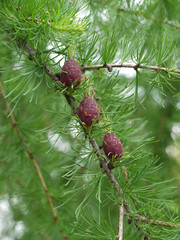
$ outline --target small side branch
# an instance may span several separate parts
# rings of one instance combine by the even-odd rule
[[[119,204],[119,224],[118,231],[119,229],[118,234],[117,240],[123,240],[123,224],[124,212],[124,208],[123,204]]]
[[[176,69],[178,70],[173,70],[162,67],[156,66],[148,66],[136,64],[124,63],[120,64],[105,64],[99,65],[85,66],[81,67],[82,72],[83,71],[88,70],[96,70],[94,69],[98,70],[104,68],[109,69],[107,70],[114,68],[133,68],[134,70],[143,69],[153,70],[154,71],[159,72],[159,71],[167,73],[173,73],[180,74],[180,70]]]
[[[9,104],[6,98],[6,97],[1,81],[0,82],[0,91],[4,100],[10,116],[13,126],[15,129],[19,138],[23,145],[28,155],[31,160],[36,171],[43,188],[44,191],[47,197],[48,202],[56,224],[59,224],[58,218],[54,209],[54,208],[51,197],[48,191],[47,186],[43,177],[39,166],[34,157],[33,153],[32,153],[27,145],[25,140],[24,140],[18,127],[17,124],[16,120],[13,114]],[[61,233],[64,239],[68,239],[67,238],[62,231]]]
[[[140,215],[135,215],[134,218],[135,221],[139,221],[150,224],[154,225],[158,225],[166,227],[180,227],[180,224],[171,223],[169,222],[165,222],[157,220],[149,219]]]

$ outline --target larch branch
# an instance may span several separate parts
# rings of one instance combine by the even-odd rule
[[[140,222],[150,223],[154,225],[158,225],[169,227],[179,227],[179,225],[172,223],[168,223],[160,221],[154,220],[150,220],[140,215],[136,215],[132,210],[127,204],[125,197],[123,197],[123,206],[121,202],[121,205],[119,202],[119,206],[122,205],[121,208],[121,215],[122,213],[122,206],[123,208],[123,215],[128,215],[130,222],[133,218],[134,219],[137,229],[142,231],[143,236],[144,234],[144,239],[148,240],[150,238],[149,237],[141,228]],[[116,191],[118,198],[122,192],[116,179],[111,171],[108,167],[107,163],[101,152],[99,146],[94,138],[89,138],[90,143],[94,149],[99,160],[101,168],[101,171],[106,174],[110,181],[113,185]],[[65,94],[64,95],[67,100],[67,101],[72,108],[73,112],[73,114],[77,114],[78,107],[75,101],[72,96]],[[55,73],[53,71],[49,66],[44,63],[44,68],[46,72],[46,73],[54,82],[58,82],[59,80]],[[104,65],[98,65],[86,67],[81,67],[82,71],[93,69],[107,68],[110,66],[106,64]],[[34,57],[36,56],[36,52],[26,43],[24,49],[25,47],[25,51],[28,51],[31,56]],[[137,69],[137,65],[123,64],[118,65],[116,64],[111,64],[110,67],[130,67]],[[145,68],[155,70],[157,71],[160,70],[159,67],[147,66],[142,67],[141,65],[138,65],[138,68]],[[167,72],[167,70],[161,67],[161,71]],[[176,73],[180,74],[180,70],[176,70]],[[122,226],[120,223],[120,230]],[[121,235],[123,234],[119,233],[117,233]],[[119,210],[120,212],[120,207]],[[121,218],[122,220],[122,215]]]
[[[154,225],[158,225],[166,227],[180,227],[180,224],[171,223],[169,222],[165,222],[158,220],[149,219],[140,215],[135,215],[134,218],[136,221],[140,221],[146,223]]]
[[[118,226],[119,231],[118,235],[117,240],[123,240],[123,224],[124,212],[124,208],[123,203],[121,204],[119,204],[119,228]]]
[[[135,70],[141,69],[145,69],[152,70],[158,72],[173,73],[180,74],[180,70],[178,69],[169,69],[164,67],[154,66],[149,66],[138,64],[123,63],[119,64],[105,64],[107,63],[99,65],[85,66],[81,67],[82,72],[83,71],[88,70],[98,70],[104,68],[109,69],[107,70],[111,72],[113,68],[133,68]]]

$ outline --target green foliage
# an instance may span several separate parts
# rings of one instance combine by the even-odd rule
[[[113,186],[106,175],[100,171],[99,160],[88,140],[94,137],[98,144],[102,146],[102,137],[107,132],[112,131],[120,138],[124,147],[123,158],[116,160],[116,167],[112,171],[119,184],[126,201],[136,215],[138,214],[147,218],[176,224],[180,222],[179,203],[179,193],[177,193],[177,180],[171,178],[179,178],[179,161],[167,154],[169,146],[176,144],[179,150],[179,135],[172,132],[173,127],[179,122],[179,91],[179,74],[173,72],[174,69],[180,69],[179,55],[180,51],[179,39],[179,29],[155,19],[160,18],[174,24],[179,24],[178,1],[142,1],[138,4],[133,1],[75,1],[55,0],[51,1],[39,0],[12,0],[0,2],[0,79],[7,97],[0,102],[1,113],[0,118],[0,182],[0,206],[2,200],[6,199],[14,226],[23,224],[23,230],[17,234],[14,228],[8,225],[1,237],[13,237],[13,239],[63,239],[60,230],[70,239],[116,239],[119,216],[118,205],[120,201]],[[105,69],[86,71],[86,78],[78,88],[70,91],[59,82],[54,82],[47,76],[44,66],[49,65],[55,73],[59,73],[64,62],[68,57],[69,47],[74,47],[75,58],[80,65],[94,65],[98,64],[126,62],[151,66],[167,67],[167,73],[150,69],[135,69],[132,76],[123,75],[122,69],[113,68],[112,73]],[[139,231],[133,215],[128,212],[124,218],[124,239],[144,239],[143,231],[149,235],[151,239],[179,239],[180,235],[179,227],[155,226],[149,223],[141,222]],[[68,94],[73,97],[78,105],[86,94],[87,87],[91,96],[96,100],[101,112],[99,124],[92,125],[85,138],[86,128],[81,126],[79,118],[74,114],[64,95]],[[17,125],[24,141],[30,149],[39,165],[59,220],[59,225],[55,224],[46,196],[33,165],[21,140],[12,124],[5,102],[10,104],[11,111],[17,121]],[[36,51],[36,56],[31,56],[26,49],[26,42]],[[131,224],[127,223],[129,217],[133,218]],[[120,7],[129,11],[118,11]],[[108,161],[102,150],[102,156]]]

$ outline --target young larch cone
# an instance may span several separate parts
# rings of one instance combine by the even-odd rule
[[[92,97],[88,96],[86,97],[84,97],[80,104],[79,108],[78,115],[81,121],[85,123],[86,125],[87,126],[91,126],[92,122],[96,119],[96,124],[99,120],[99,112],[98,107],[95,101]]]
[[[77,80],[76,85],[75,83],[75,87],[79,86],[81,84],[82,74],[81,70],[79,66],[75,60],[74,59],[70,59],[68,60],[67,60],[62,68],[62,72],[60,72],[59,77],[60,77],[60,81],[64,84],[69,87],[73,84],[73,82]]]
[[[122,143],[121,142],[115,134],[111,133],[107,133],[104,135],[103,142],[103,149],[108,159],[112,159],[114,156],[114,159],[120,158],[122,157],[123,147]]]

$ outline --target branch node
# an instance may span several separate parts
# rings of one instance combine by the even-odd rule
[[[103,67],[108,69],[109,72],[112,72],[112,66],[107,64],[108,63],[104,63],[103,66]]]
[[[81,66],[81,70],[83,74],[85,74],[84,65],[83,63]]]
[[[137,71],[139,70],[137,69],[141,66],[138,64],[137,64],[134,66],[134,70]]]

